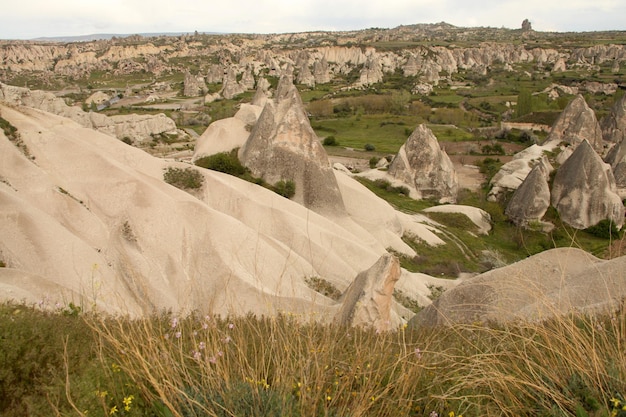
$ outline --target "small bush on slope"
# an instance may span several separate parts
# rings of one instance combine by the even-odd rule
[[[171,185],[184,190],[200,188],[203,184],[204,179],[201,173],[192,168],[184,168],[168,167],[163,174],[164,181]]]

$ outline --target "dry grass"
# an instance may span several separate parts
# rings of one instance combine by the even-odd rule
[[[130,378],[143,403],[167,411],[162,415],[181,416],[257,416],[273,415],[316,416],[420,416],[436,411],[439,415],[490,416],[608,416],[611,410],[610,400],[625,392],[626,360],[624,348],[626,322],[623,310],[618,314],[598,318],[576,315],[557,318],[543,323],[522,323],[507,327],[460,325],[443,328],[410,330],[402,328],[394,332],[379,334],[371,330],[313,323],[288,314],[276,317],[224,319],[192,316],[180,319],[167,315],[140,320],[106,319],[91,322],[93,330],[99,335],[105,357],[117,364]]]
[[[274,317],[252,317],[223,318],[193,315],[178,318],[168,313],[137,319],[91,315],[63,309],[56,315],[9,304],[0,308],[0,330],[11,338],[3,339],[0,387],[0,414],[8,416],[179,416],[430,416],[433,411],[440,416],[562,416],[626,416],[622,395],[626,392],[626,314],[623,308],[615,314],[599,316],[568,315],[542,322],[523,322],[504,327],[473,324],[434,328],[402,329],[381,334],[371,330],[318,323],[287,313]],[[27,354],[28,361],[17,359]]]

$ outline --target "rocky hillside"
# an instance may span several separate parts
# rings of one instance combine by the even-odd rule
[[[469,70],[482,75],[492,71],[549,71],[562,72],[572,69],[595,69],[608,65],[613,72],[618,72],[626,59],[626,48],[619,40],[623,33],[605,34],[616,41],[588,46],[589,41],[603,34],[588,35],[580,40],[575,35],[485,28],[479,29],[459,28],[443,24],[404,26],[393,29],[373,29],[350,32],[322,32],[273,35],[204,35],[146,38],[139,36],[117,39],[75,43],[5,41],[0,44],[0,81],[8,83],[24,80],[24,75],[36,73],[44,84],[68,84],[97,72],[104,79],[132,74],[150,73],[157,78],[170,74],[186,74],[184,94],[195,96],[202,94],[204,83],[225,82],[224,97],[229,98],[249,86],[252,77],[292,74],[297,76],[296,82],[310,87],[354,74],[354,87],[365,86],[380,82],[385,74],[399,73],[406,77],[412,77],[415,88],[422,89],[424,84],[435,85],[461,70]],[[595,89],[599,87],[581,84],[582,88]]]

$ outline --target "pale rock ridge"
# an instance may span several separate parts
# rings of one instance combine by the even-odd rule
[[[610,166],[605,164],[587,141],[583,140],[566,162],[557,170],[552,189],[551,203],[557,210],[562,220],[573,227],[579,229],[584,229],[594,225],[605,219],[611,220],[618,228],[622,227],[624,220],[624,206],[616,191],[615,181]]]
[[[120,139],[129,138],[134,142],[147,142],[152,140],[154,135],[164,134],[175,135],[179,135],[175,122],[164,114],[160,113],[155,115],[139,115],[135,114],[110,116],[106,124],[102,125],[97,124],[102,118],[92,118],[92,128]]]
[[[601,260],[579,249],[573,248],[558,248],[542,252],[518,262],[462,281],[456,286],[443,293],[432,305],[428,306],[409,321],[409,326],[424,326],[453,325],[457,323],[496,323],[503,324],[521,320],[526,321],[540,321],[571,313],[575,311],[585,313],[604,313],[617,309],[626,295],[626,256],[607,261]]]
[[[53,301],[72,302],[116,313],[137,315],[167,308],[182,314],[193,310],[225,314],[271,314],[281,311],[316,314],[315,319],[331,319],[341,306],[308,287],[304,278],[318,275],[343,291],[358,273],[374,264],[391,247],[412,257],[416,254],[399,238],[407,231],[428,242],[435,234],[381,200],[354,179],[337,173],[337,180],[351,204],[348,216],[322,216],[259,186],[228,175],[154,157],[124,143],[60,117],[25,107],[0,106],[1,116],[16,127],[34,159],[29,159],[0,132],[0,233],[0,254],[8,268],[0,268],[0,297],[35,303],[47,296]],[[204,185],[199,190],[184,192],[163,182],[164,168],[193,169],[204,177]],[[428,284],[449,286],[449,281],[402,271],[402,287],[427,304]],[[408,318],[412,315],[392,302],[393,308]],[[240,115],[245,121],[252,115]]]
[[[550,146],[554,147],[563,141],[574,147],[578,146],[583,140],[587,140],[592,147],[598,152],[602,152],[604,147],[603,145],[602,130],[593,110],[587,104],[583,96],[579,94],[572,100],[568,104],[552,127],[550,132],[544,143],[545,146]]]
[[[14,72],[31,71],[50,72],[77,78],[93,70],[109,71],[113,74],[125,74],[144,70],[158,74],[167,71],[180,70],[179,66],[170,62],[172,58],[215,55],[223,65],[254,65],[257,76],[261,65],[270,70],[270,75],[283,75],[279,63],[292,61],[293,52],[277,50],[261,54],[257,51],[273,37],[269,36],[264,40],[243,40],[240,45],[225,41],[217,45],[204,46],[190,39],[182,39],[175,43],[159,46],[148,43],[137,45],[119,45],[112,41],[103,41],[75,44],[10,44],[0,49],[0,60],[3,64],[3,69]],[[312,47],[301,50],[297,54],[308,54],[311,60],[325,60],[331,64],[333,73],[347,73],[356,66],[365,64],[369,57],[374,57],[382,63],[383,71],[392,71],[405,65],[407,54],[423,57],[416,68],[434,81],[444,71],[449,74],[457,72],[459,68],[480,71],[498,65],[505,67],[517,64],[533,62],[540,66],[552,63],[558,71],[561,60],[568,66],[590,67],[610,62],[619,67],[619,62],[626,62],[626,48],[622,45],[597,45],[587,48],[578,48],[564,52],[546,48],[527,49],[522,45],[505,44],[486,42],[477,47],[467,48],[425,47],[407,48],[397,53],[377,51],[373,48],[362,49],[353,47],[331,46]],[[413,74],[416,69],[412,63],[407,70],[407,75]],[[217,78],[210,81],[208,77],[206,82],[220,82]],[[324,82],[316,79],[317,85]],[[143,62],[138,62],[136,58],[142,58]]]
[[[527,226],[532,222],[540,222],[550,205],[550,191],[548,181],[548,177],[551,171],[542,163],[538,163],[530,172],[521,184],[515,191],[504,212],[512,222],[519,226]]]
[[[340,324],[358,326],[371,326],[379,331],[396,330],[402,321],[392,309],[394,288],[401,275],[400,263],[397,257],[390,254],[384,254],[372,267],[359,273],[344,293],[340,301],[341,306],[334,319]]]
[[[32,91],[26,88],[11,86],[0,83],[0,101],[13,105],[31,107],[72,119],[84,127],[92,128],[120,139],[127,137],[134,141],[139,142],[152,140],[152,135],[165,134],[178,134],[177,128],[174,121],[163,114],[151,115],[121,115],[109,117],[103,114],[91,112],[85,112],[76,106],[68,106],[63,99],[57,97],[51,93],[36,90]]]
[[[185,169],[189,165],[164,161],[98,132],[81,128],[73,122],[30,109],[15,110],[2,106],[2,116],[18,128],[37,163],[28,160],[0,131],[0,174],[5,182],[0,184],[0,229],[4,238],[0,243],[0,250],[9,268],[0,270],[3,299],[13,293],[29,294],[28,301],[37,302],[46,287],[26,288],[15,280],[15,275],[36,279],[64,289],[67,301],[80,302],[79,295],[88,296],[94,291],[96,304],[107,311],[137,314],[163,308],[187,311],[195,309],[220,313],[267,312],[273,308],[322,310],[333,303],[306,287],[302,279],[312,274],[325,277],[344,289],[357,272],[384,253],[381,245],[362,245],[346,230],[343,237],[336,234],[341,227],[267,190],[226,175],[196,168],[205,178],[205,195],[194,197],[163,182],[163,169],[171,165]],[[246,217],[255,229],[243,224]],[[54,292],[59,301],[64,292]],[[330,245],[338,252],[328,254]],[[312,236],[302,233],[307,228]],[[233,217],[241,212],[241,220]]]
[[[274,100],[267,102],[247,141],[239,152],[239,157],[243,164],[250,169],[255,176],[264,178],[268,182],[274,184],[282,180],[294,182],[296,186],[294,200],[315,211],[329,211],[338,214],[344,213],[345,209],[331,165],[318,137],[313,130],[304,109],[299,93],[289,77],[283,75],[277,87]]]
[[[389,175],[405,183],[416,190],[421,198],[434,198],[441,202],[455,202],[458,190],[458,180],[456,172],[450,158],[440,147],[436,137],[426,125],[422,124],[417,127],[402,146],[396,156],[390,164],[388,170]]]
[[[223,152],[228,152],[236,148],[242,147],[250,135],[250,129],[257,121],[262,111],[262,107],[251,104],[242,103],[236,114],[232,117],[218,120],[210,124],[200,137],[197,139],[192,160],[195,161],[203,157]]]

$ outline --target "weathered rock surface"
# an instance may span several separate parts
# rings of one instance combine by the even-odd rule
[[[603,152],[603,145],[602,130],[593,110],[587,104],[583,96],[579,94],[568,104],[552,127],[550,132],[543,146],[550,146],[554,147],[563,141],[574,147],[578,146],[583,140],[587,140],[594,149],[599,152]]]
[[[383,76],[382,65],[375,55],[370,55],[361,71],[359,80],[356,85],[362,86],[366,86],[378,83],[383,80]]]
[[[262,107],[250,104],[243,103],[238,111],[233,117],[218,120],[210,124],[200,137],[197,139],[192,160],[194,161],[205,156],[212,155],[223,152],[228,152],[236,148],[241,148],[249,137],[251,130],[261,113]]]
[[[391,163],[388,170],[389,175],[402,181],[417,191],[421,198],[434,198],[441,202],[455,202],[458,190],[458,181],[456,172],[450,158],[440,147],[436,137],[426,125],[422,124],[414,130]]]
[[[605,312],[617,309],[626,295],[626,256],[607,261],[601,260],[581,250],[574,248],[559,248],[549,250],[530,257],[518,262],[462,281],[457,286],[446,291],[430,306],[421,311],[409,322],[409,326],[423,326],[452,325],[456,323],[497,323],[502,324],[518,320],[531,321],[545,320],[572,312]]]
[[[614,147],[610,150],[605,159],[605,162],[609,164],[613,170],[614,179],[618,188],[626,188],[626,140],[622,139],[622,140],[615,144]]]
[[[551,170],[543,163],[538,163],[530,172],[521,184],[515,191],[504,212],[512,222],[519,226],[526,226],[531,222],[539,222],[545,214],[551,203],[548,179]]]
[[[392,309],[394,287],[400,276],[401,270],[398,258],[390,254],[384,254],[372,267],[359,273],[344,293],[340,301],[341,307],[334,319],[340,324],[351,325],[371,326],[378,330],[383,331],[395,329],[401,324],[401,320]]]
[[[207,90],[206,84],[203,76],[193,75],[188,71],[185,72],[183,87],[183,95],[189,97],[197,97],[206,94]]]
[[[613,106],[610,113],[601,120],[601,127],[604,140],[615,143],[621,142],[626,136],[626,95],[623,95]]]
[[[412,46],[395,51],[377,50],[372,47],[328,46],[328,33],[258,35],[253,39],[233,37],[225,37],[214,43],[199,42],[191,37],[160,37],[157,47],[149,38],[144,43],[139,35],[129,44],[125,39],[75,43],[7,42],[0,49],[0,75],[4,74],[36,71],[44,76],[50,74],[73,78],[82,77],[96,70],[115,76],[143,71],[156,74],[180,71],[179,58],[194,58],[214,57],[219,63],[210,63],[205,68],[208,83],[221,83],[224,69],[235,65],[239,74],[252,67],[254,76],[259,76],[263,70],[273,77],[284,74],[281,65],[302,66],[304,62],[297,57],[305,54],[308,66],[312,65],[316,84],[328,83],[336,75],[349,73],[357,66],[366,64],[368,59],[379,63],[382,73],[391,72],[400,67],[406,76],[419,75],[424,83],[435,84],[443,77],[463,69],[482,73],[496,67],[510,70],[516,64],[532,63],[540,67],[550,63],[557,70],[567,67],[593,68],[604,63],[610,63],[619,69],[619,62],[626,62],[626,47],[622,45],[595,45],[590,47],[558,50],[551,48],[532,48],[514,43],[482,42],[475,47]],[[375,35],[380,40],[409,42],[419,36],[440,38],[444,33],[456,33],[452,36],[466,37],[469,29],[432,25],[425,28],[398,27]],[[370,44],[373,35],[367,31],[356,31],[351,33],[335,34],[338,40]],[[292,41],[297,41],[306,39],[306,46],[294,49]],[[364,78],[373,80],[379,75],[371,73]]]
[[[66,105],[63,99],[57,98],[54,94],[37,90],[33,91],[25,88],[11,86],[0,83],[0,101],[17,106],[26,106],[35,108],[74,120],[82,126],[95,129],[121,139],[127,137],[134,141],[139,142],[152,140],[152,135],[167,134],[178,134],[175,122],[163,114],[151,115],[122,115],[110,117],[103,114],[91,112],[85,112],[79,107]]]
[[[616,193],[616,186],[611,167],[603,162],[587,141],[583,140],[566,162],[557,170],[552,189],[551,203],[558,211],[561,219],[574,228],[583,229],[590,227],[605,219],[611,220],[619,229],[624,223],[624,206],[620,198]]]
[[[341,174],[342,191],[354,202],[348,215],[339,219],[325,217],[262,187],[225,174],[155,157],[102,133],[82,127],[71,120],[30,108],[0,105],[1,116],[15,126],[28,151],[28,156],[0,132],[0,258],[7,266],[0,269],[0,298],[35,303],[42,300],[91,306],[105,311],[135,315],[166,309],[184,313],[194,310],[225,314],[271,314],[278,310],[317,314],[317,319],[333,318],[341,306],[306,285],[306,277],[316,276],[324,278],[341,290],[345,290],[359,272],[367,269],[386,253],[387,246],[416,256],[400,239],[407,230],[428,241],[435,234],[397,212],[352,178]],[[199,190],[185,192],[162,181],[165,168],[192,169],[203,177],[204,184]],[[418,294],[425,285],[423,276],[403,271],[404,279]],[[419,225],[428,233],[419,235]],[[428,282],[438,283],[436,278],[428,277]]]
[[[267,102],[247,141],[240,150],[239,157],[243,164],[250,169],[255,176],[264,178],[268,182],[274,184],[282,180],[295,182],[296,187],[294,200],[315,211],[328,211],[340,214],[346,211],[327,155],[319,139],[311,127],[299,94],[289,77],[281,77],[275,95],[275,99]]]
[[[603,137],[607,141],[616,143],[610,150],[604,161],[611,165],[616,183],[617,187],[622,189],[626,188],[626,102],[626,96],[622,96],[622,98],[616,102],[611,111],[602,121]]]
[[[231,99],[245,92],[245,88],[237,81],[237,73],[234,67],[230,67],[224,74],[223,83],[223,87],[221,91],[222,96],[226,99]]]

